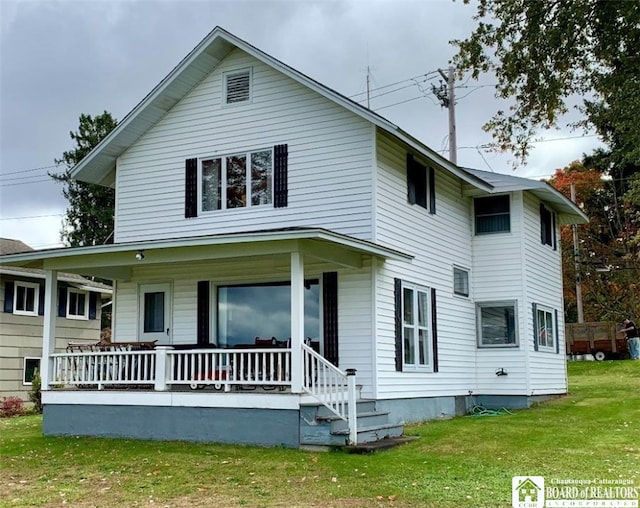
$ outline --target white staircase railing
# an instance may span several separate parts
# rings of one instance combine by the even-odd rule
[[[303,355],[303,390],[321,403],[338,417],[347,422],[349,429],[349,444],[357,445],[357,423],[355,369],[348,369],[344,372],[335,366],[307,345],[302,345]]]

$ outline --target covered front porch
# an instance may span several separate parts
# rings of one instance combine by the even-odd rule
[[[339,353],[352,338],[348,321],[338,322],[337,289],[341,274],[356,273],[363,280],[371,281],[371,267],[379,260],[394,259],[411,260],[407,255],[365,241],[319,229],[296,229],[188,238],[47,251],[4,257],[8,262],[46,270],[45,320],[41,372],[45,420],[49,404],[49,413],[78,404],[88,407],[143,406],[221,408],[285,410],[299,408],[310,400],[316,400],[349,425],[351,443],[357,441],[356,418],[356,370],[349,355]],[[114,280],[112,343],[54,351],[55,318],[58,272],[70,272]],[[285,313],[281,305],[272,315],[257,315],[251,320],[251,305],[241,305],[248,288],[261,300],[287,300]],[[363,308],[371,308],[372,287],[357,294]],[[309,294],[316,294],[316,317],[309,316]],[[269,316],[287,327],[272,333]],[[253,328],[236,326],[244,322],[252,322]],[[315,330],[309,323],[317,319]]]

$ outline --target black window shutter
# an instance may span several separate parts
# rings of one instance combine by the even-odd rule
[[[45,288],[44,284],[40,284],[39,286],[38,307],[38,315],[44,315],[45,299]]]
[[[67,291],[66,287],[60,287],[58,290],[58,317],[66,317],[67,297]]]
[[[89,319],[94,320],[97,318],[97,293],[91,292],[89,295]]]
[[[557,309],[554,309],[554,323],[555,345],[555,352],[559,354],[559,330],[558,317],[558,313]]]
[[[437,329],[437,320],[436,297],[436,292],[435,288],[431,288],[431,310],[432,332],[432,338],[433,360],[433,372],[438,372],[438,352]]]
[[[395,277],[394,282],[395,319],[395,363],[396,371],[402,371],[403,359],[402,352],[403,334],[402,311],[402,281]]]
[[[324,342],[324,354],[325,358],[337,367],[339,363],[338,330],[338,276],[337,272],[327,272],[323,274],[323,320]]]
[[[209,344],[210,338],[210,285],[209,281],[198,281],[197,286],[197,344],[200,346]]]
[[[274,207],[288,207],[288,144],[283,144],[274,146]]]
[[[553,249],[557,251],[557,245],[556,224],[556,213],[552,211],[552,225]]]
[[[429,185],[429,213],[434,214],[436,213],[436,205],[435,182],[435,171],[433,167],[429,167],[428,183]]]
[[[535,304],[532,304],[533,314],[533,330],[534,350],[538,352],[538,335],[537,314],[537,304],[533,303]]]
[[[4,313],[13,313],[14,286],[14,281],[5,281],[4,305]]]
[[[185,161],[185,218],[190,218],[197,217],[198,213],[197,208],[198,195],[197,176],[197,165],[198,161],[197,158],[192,158]]]
[[[544,245],[546,242],[547,236],[547,232],[546,227],[547,229],[546,218],[546,210],[542,202],[539,207],[540,219],[540,231],[541,243]]]

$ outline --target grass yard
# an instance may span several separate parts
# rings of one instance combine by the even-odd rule
[[[459,418],[406,427],[406,433],[421,439],[394,449],[370,455],[351,455],[343,452],[313,453],[287,449],[85,438],[54,438],[41,436],[41,418],[34,416],[0,420],[0,507],[50,506],[107,507],[153,506],[164,507],[372,507],[381,506],[414,507],[511,507],[511,477],[515,475],[536,475],[551,479],[629,479],[640,489],[640,362],[626,361],[569,363],[570,394],[564,398],[509,415]]]

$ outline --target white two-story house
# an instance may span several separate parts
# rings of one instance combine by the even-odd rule
[[[4,256],[2,264],[44,269],[47,274],[43,366],[44,433],[250,443],[292,446],[358,443],[401,435],[403,423],[464,413],[471,400],[490,406],[527,407],[533,401],[567,393],[559,226],[588,220],[574,204],[543,182],[458,167],[385,119],[306,76],[220,28],[216,28],[176,66],[72,172],[74,178],[116,188],[114,244]],[[101,351],[53,352],[55,296],[59,271],[104,277],[114,281],[113,345]]]

